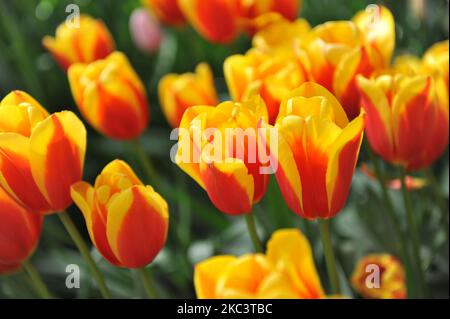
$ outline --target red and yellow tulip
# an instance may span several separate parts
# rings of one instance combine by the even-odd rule
[[[66,70],[74,63],[89,63],[104,58],[114,51],[115,46],[114,41],[107,28],[102,21],[93,19],[92,17],[85,15],[80,15],[79,26],[71,25],[65,22],[58,26],[55,37],[47,36],[43,37],[43,45],[48,50],[63,69]]]
[[[361,93],[361,103],[367,115],[367,136],[372,149],[385,160],[394,164],[402,166],[409,170],[416,170],[424,168],[432,164],[444,151],[448,144],[449,117],[448,92],[442,81],[436,81],[430,76],[410,76],[398,74],[396,75],[383,75],[370,79],[359,77],[358,82]]]
[[[181,25],[185,23],[185,18],[183,13],[180,8],[177,0],[142,0],[143,5],[147,7],[158,19],[165,24],[173,26],[177,26]]]
[[[223,102],[216,107],[208,106],[195,106],[186,110],[180,125],[178,149],[176,160],[181,169],[193,178],[204,189],[215,206],[224,213],[234,215],[250,213],[253,205],[261,199],[266,191],[269,175],[262,173],[262,168],[269,165],[261,161],[257,130],[257,121],[262,118],[267,121],[267,111],[263,102],[260,98],[256,97],[244,103]]]
[[[343,108],[334,96],[322,86],[312,82],[306,82],[297,89],[293,91],[282,101],[275,128],[278,128],[278,149],[270,151],[273,163],[277,163],[276,177],[285,201],[291,210],[300,216],[307,219],[328,218],[335,216],[342,208],[346,201],[360,149],[364,128],[363,113],[349,123]],[[267,144],[268,137],[262,140]]]
[[[83,213],[91,240],[103,256],[114,265],[129,268],[140,268],[150,263],[164,246],[166,240],[168,228],[168,207],[165,200],[149,186],[144,186],[133,171],[124,161],[114,160],[105,167],[96,179],[94,186],[84,182],[75,183],[71,189],[71,195],[75,203]]]
[[[291,51],[285,50],[281,50],[275,54],[267,53],[258,49],[252,49],[244,55],[235,55],[227,58],[224,63],[224,72],[227,83],[232,99],[236,101],[244,101],[258,94],[263,98],[267,107],[269,118],[269,123],[274,123],[278,113],[281,100],[292,90],[309,79],[308,68],[306,61],[300,61]]]
[[[162,109],[165,116],[170,125],[174,128],[178,127],[185,110],[191,106],[200,105],[216,105],[218,102],[217,94],[214,85],[213,75],[209,66],[205,63],[200,63],[196,68],[195,73],[187,73],[179,75],[175,74],[167,74],[160,80],[158,89],[159,97]]]
[[[375,71],[388,66],[394,49],[395,39],[395,29],[393,16],[387,8],[380,6],[373,6],[356,14],[352,21],[330,21],[310,29],[308,24],[302,20],[298,20],[292,23],[282,19],[276,21],[261,29],[253,39],[253,45],[257,48],[267,51],[277,52],[281,49],[293,51],[310,73],[311,80],[327,88],[338,98],[345,110],[349,119],[353,119],[359,115],[360,110],[358,90],[356,84],[356,75],[361,74],[368,77]]]
[[[232,41],[241,31],[253,31],[261,24],[265,24],[283,17],[292,20],[297,16],[300,7],[301,1],[297,0],[277,0],[259,1],[253,0],[249,1],[241,0],[211,0],[207,1],[193,0],[179,0],[178,2],[187,19],[201,35],[210,41],[220,43],[226,43]]]
[[[402,264],[394,257],[388,254],[372,254],[364,257],[359,261],[353,273],[351,281],[354,288],[362,297],[373,299],[406,299],[406,287],[404,270]]]
[[[197,297],[201,299],[246,298],[262,298],[266,299],[281,298],[292,299],[296,298],[307,299],[326,298],[314,264],[311,248],[306,238],[298,230],[292,229],[277,230],[268,242],[266,254],[255,254],[238,257],[227,255],[212,257],[196,265],[194,272],[194,283]]]
[[[58,112],[50,115],[38,102],[25,92],[19,91],[13,91],[0,102],[0,186],[21,204],[33,211],[46,213],[64,210],[71,204],[70,187],[73,183],[81,180],[86,146],[86,131],[84,126],[74,113],[67,111]]]
[[[21,265],[33,252],[38,242],[40,236],[43,217],[39,214],[28,210],[18,203],[11,197],[0,187],[0,250],[0,275],[17,270]]]
[[[125,140],[137,138],[145,129],[149,120],[149,114],[147,97],[144,86],[124,54],[120,52],[115,52],[104,59],[87,64],[74,64],[69,68],[68,75],[73,96],[82,114],[94,128],[103,134],[111,138]]]

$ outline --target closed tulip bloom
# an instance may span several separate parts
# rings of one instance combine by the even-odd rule
[[[191,106],[200,105],[216,105],[218,100],[214,84],[213,76],[209,65],[205,63],[200,63],[196,68],[195,73],[175,74],[167,74],[160,80],[158,89],[159,97],[162,109],[165,116],[170,125],[174,128],[178,127],[185,110]]]
[[[28,210],[19,204],[0,187],[0,265],[0,275],[17,270],[21,265],[33,252],[38,242],[40,236],[42,221],[42,215]]]
[[[181,25],[185,23],[185,18],[183,13],[180,8],[177,0],[142,0],[141,2],[162,22],[165,24],[173,26],[177,26]]]
[[[43,45],[48,50],[63,69],[66,70],[74,63],[89,63],[104,58],[114,51],[115,46],[114,41],[107,28],[102,21],[94,19],[86,15],[81,15],[79,19],[79,25],[75,25],[76,20],[69,22],[64,22],[58,26],[55,37],[47,36],[43,37]]]
[[[180,125],[180,132],[176,161],[180,168],[193,178],[207,193],[210,199],[219,210],[226,214],[235,215],[250,213],[253,205],[261,199],[266,191],[269,175],[262,170],[269,165],[261,160],[256,126],[259,119],[263,118],[267,121],[267,113],[264,103],[258,98],[243,103],[223,102],[216,107],[208,106],[195,106],[186,110]]]
[[[105,167],[96,179],[94,186],[84,182],[75,183],[71,189],[71,195],[75,203],[80,209],[84,216],[89,234],[92,241],[104,258],[114,265],[129,268],[140,268],[150,263],[164,246],[166,240],[168,228],[168,207],[165,200],[149,186],[143,185],[133,171],[124,161],[114,160]]]
[[[145,129],[149,120],[149,114],[147,97],[144,86],[124,54],[120,52],[114,52],[106,58],[89,64],[75,64],[69,68],[68,75],[72,94],[82,114],[93,127],[103,134],[114,139],[125,140],[136,139]]]
[[[275,126],[278,130],[278,152],[271,151],[271,155],[278,164],[275,174],[282,194],[289,208],[298,215],[306,219],[327,218],[335,216],[343,207],[347,198],[358,156],[363,135],[364,126],[363,113],[349,123],[342,107],[333,95],[323,87],[311,82],[306,82],[282,101],[278,118]]]
[[[407,295],[404,270],[402,264],[394,257],[388,254],[372,254],[364,257],[359,261],[352,275],[351,281],[354,288],[359,294],[365,298],[374,299],[405,299]]]
[[[361,93],[361,103],[367,114],[367,136],[372,149],[385,160],[394,164],[402,166],[409,170],[416,170],[424,168],[432,164],[444,151],[448,144],[449,117],[448,106],[448,92],[443,82],[435,82],[431,76],[407,76],[399,74],[396,75],[384,75],[371,79],[359,77],[358,82]]]
[[[227,58],[224,63],[224,73],[232,99],[236,101],[244,101],[258,94],[263,98],[267,107],[269,118],[269,123],[274,123],[279,111],[281,100],[292,90],[296,88],[309,79],[308,66],[308,61],[301,61],[292,53],[286,50],[278,52],[274,54],[266,53],[261,50],[256,49],[252,49],[244,55],[235,55]]]
[[[0,186],[19,202],[30,210],[45,213],[64,210],[71,204],[70,189],[71,184],[81,180],[86,146],[86,131],[84,126],[74,113],[67,111],[59,112],[49,115],[43,107],[25,92],[13,91],[0,102]]]
[[[197,297],[201,299],[248,298],[253,299],[259,298],[270,299],[278,298],[295,299],[313,299],[325,297],[314,263],[310,246],[306,238],[297,230],[289,229],[275,231],[268,243],[266,254],[255,254],[238,257],[227,255],[213,257],[201,262],[194,267],[194,283]]]
[[[300,0],[290,0],[250,1],[238,0],[234,1],[218,0],[201,1],[199,0],[178,0],[179,4],[187,19],[201,35],[210,41],[218,43],[226,43],[232,41],[241,31],[253,31],[258,24],[258,19],[265,15],[271,15],[275,13],[288,19],[294,19],[297,15],[300,5]],[[263,19],[272,20],[272,16]]]
[[[129,24],[130,33],[135,44],[140,50],[148,54],[152,54],[159,50],[163,37],[162,27],[159,23],[146,9],[141,8],[133,11],[130,17]]]

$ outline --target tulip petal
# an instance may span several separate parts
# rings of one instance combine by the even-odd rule
[[[72,202],[70,195],[70,186],[76,182],[81,181],[86,145],[86,130],[81,121],[77,118],[75,114],[69,111],[62,111],[64,112],[55,113],[38,124],[33,131],[30,140],[30,164],[33,177],[41,192],[51,205],[53,209],[57,211],[66,209]]]
[[[333,91],[344,108],[349,119],[353,119],[360,114],[360,98],[356,83],[356,75],[360,74],[361,75],[367,77],[371,75],[374,69],[367,51],[363,46],[359,48],[356,48],[342,58],[335,71],[333,81]]]
[[[279,230],[274,233],[268,243],[266,255],[268,260],[272,262],[278,270],[288,276],[301,298],[320,298],[324,296],[324,292],[321,285],[320,280],[315,267],[311,248],[306,238],[297,230]]]
[[[150,186],[137,185],[127,189],[119,193],[111,199],[108,205],[107,235],[108,241],[114,254],[125,268],[140,268],[151,262],[156,256],[163,246],[167,237],[168,221],[168,217],[167,204],[161,196],[154,192]]]
[[[19,134],[13,133],[0,133],[0,184],[10,195],[25,206],[35,211],[42,212],[46,212],[50,210],[50,206],[36,184],[33,178],[29,160],[29,149],[30,143],[29,139]]]
[[[239,258],[228,264],[228,265],[221,274],[217,283],[216,294],[218,298],[236,299],[237,298],[255,298],[260,284],[270,273],[271,267],[264,255],[258,254],[253,255],[246,255]]]
[[[199,263],[195,266],[194,273],[194,283],[196,294],[198,299],[212,299],[216,298],[216,290],[217,282],[221,274],[226,268],[230,264],[237,259],[233,256],[223,255],[221,256],[216,256]]]
[[[39,237],[42,223],[42,216],[37,213],[28,211],[13,199],[0,187],[0,238],[0,273],[13,270],[16,264],[20,264],[24,260],[32,253]]]
[[[335,141],[331,153],[332,154],[329,160],[328,169],[326,175],[326,182],[328,198],[328,204],[330,213],[328,217],[332,217],[340,211],[344,205],[347,199],[353,175],[356,165],[363,136],[364,126],[364,115],[361,115],[355,119],[345,128],[342,131]]]
[[[120,263],[112,251],[106,236],[106,223],[101,216],[100,209],[95,202],[95,192],[93,187],[89,184],[85,182],[77,182],[71,186],[71,196],[75,204],[76,204],[83,214],[85,219],[88,232],[93,243],[103,256],[106,259],[111,263],[115,265],[120,265]]]
[[[211,162],[207,163],[202,160],[200,164],[200,171],[202,179],[205,185],[206,190],[210,199],[218,209],[227,214],[234,215],[245,213],[250,213],[252,208],[254,193],[254,184],[252,175],[249,173],[245,164],[242,160],[234,159],[230,159],[222,162]]]
[[[389,159],[389,158],[393,159],[395,146],[392,128],[392,120],[391,111],[388,100],[385,93],[373,82],[361,76],[357,78],[361,96],[361,104],[364,110],[367,115],[366,130],[371,147],[379,154],[382,154],[384,158]]]
[[[419,76],[404,81],[393,101],[392,113],[394,138],[397,149],[397,154],[400,160],[408,159],[409,163],[414,161],[418,157],[422,156],[422,152],[418,152],[422,147],[428,143],[433,132],[429,127],[429,123],[434,123],[436,112],[433,99],[434,94],[434,90],[431,78]]]

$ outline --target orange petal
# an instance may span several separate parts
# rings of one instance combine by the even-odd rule
[[[30,164],[33,177],[41,192],[50,204],[53,210],[58,211],[66,209],[72,202],[70,195],[70,186],[76,182],[81,180],[83,168],[86,145],[86,130],[81,121],[77,118],[75,114],[69,111],[63,111],[54,114],[38,124],[33,131],[30,140]]]
[[[122,266],[129,268],[140,268],[150,263],[156,256],[163,247],[166,240],[168,228],[168,209],[167,204],[162,197],[158,194],[149,186],[138,185],[127,189],[119,193],[111,199],[108,205],[108,218],[106,228],[106,232],[109,244],[114,254],[120,262]]]

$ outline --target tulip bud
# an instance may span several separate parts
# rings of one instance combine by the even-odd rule
[[[325,297],[314,263],[311,248],[306,238],[298,230],[290,229],[283,229],[275,232],[268,243],[266,254],[250,254],[239,257],[229,255],[217,256],[208,259],[196,265],[194,271],[194,282],[197,298],[219,299],[230,298],[240,299],[245,298],[253,299],[257,298],[270,299],[278,298],[289,299],[313,299]]]
[[[353,273],[351,280],[353,286],[358,293],[365,298],[376,299],[406,299],[406,291],[405,276],[403,266],[397,259],[390,255],[386,254],[372,254],[364,257],[359,261]]]
[[[269,176],[262,169],[269,164],[264,163],[259,155],[261,151],[258,141],[257,126],[258,120],[262,118],[267,119],[267,111],[262,100],[256,98],[244,103],[223,102],[216,107],[208,106],[195,106],[186,110],[180,124],[178,150],[176,161],[180,168],[197,181],[206,192],[213,203],[219,210],[227,214],[234,215],[250,213],[253,205],[262,198],[266,190]]]
[[[150,9],[153,14],[162,22],[168,25],[174,26],[178,26],[184,24],[185,18],[183,13],[180,8],[177,0],[142,0],[143,5]]]
[[[0,250],[0,275],[14,271],[18,269],[24,261],[28,259],[33,252],[38,242],[40,235],[43,216],[37,213],[29,211],[19,204],[12,198],[0,187]]]
[[[419,170],[432,164],[444,151],[448,144],[449,117],[448,106],[448,95],[447,88],[434,80],[429,76],[407,76],[399,74],[396,75],[384,75],[371,79],[367,79],[363,77],[358,77],[358,83],[361,94],[361,103],[367,115],[367,132],[368,140],[373,150],[385,160],[394,164],[402,166],[409,170]]]
[[[64,210],[71,204],[70,191],[71,184],[81,180],[86,144],[86,131],[84,126],[74,113],[67,111],[59,112],[49,115],[43,107],[25,92],[13,91],[0,102],[0,145],[0,186],[24,206],[33,211],[46,213]]]
[[[62,69],[66,71],[70,65],[80,62],[83,63],[89,63],[104,58],[114,51],[115,44],[111,35],[102,21],[94,19],[86,15],[81,15],[79,21],[79,25],[71,25],[65,22],[58,26],[55,37],[45,36],[43,39],[43,45],[53,56],[60,65]]]
[[[362,139],[364,127],[364,122],[362,114],[349,123],[343,108],[332,94],[323,87],[312,82],[306,82],[297,89],[293,91],[282,101],[278,118],[275,126],[278,130],[278,152],[271,151],[271,155],[278,166],[275,175],[284,198],[289,208],[301,217],[309,219],[334,217],[343,207],[347,198],[358,156]],[[268,138],[263,137],[263,142],[267,143]]]
[[[168,228],[168,207],[165,200],[149,186],[144,185],[125,162],[118,160],[114,160],[105,167],[96,179],[94,186],[84,182],[75,183],[71,189],[71,195],[75,203],[80,209],[84,216],[90,237],[95,246],[105,258],[114,265],[129,268],[140,268],[150,263],[164,246],[166,240]]]
[[[174,128],[178,127],[185,110],[191,106],[200,105],[216,105],[218,100],[214,84],[213,76],[210,68],[206,63],[202,63],[197,66],[195,73],[186,73],[181,75],[173,74],[167,74],[160,80],[158,90],[162,109],[166,118],[170,125]]]
[[[124,54],[120,52],[114,52],[105,59],[96,61],[90,64],[75,64],[70,67],[68,75],[72,93],[80,111],[90,124],[97,130],[110,138],[123,140],[136,139],[145,129],[149,120],[149,114],[147,98],[144,86]]]
[[[150,54],[158,51],[162,41],[163,35],[161,28],[158,22],[144,9],[135,9],[130,17],[129,26],[131,35],[136,46],[142,51]]]

